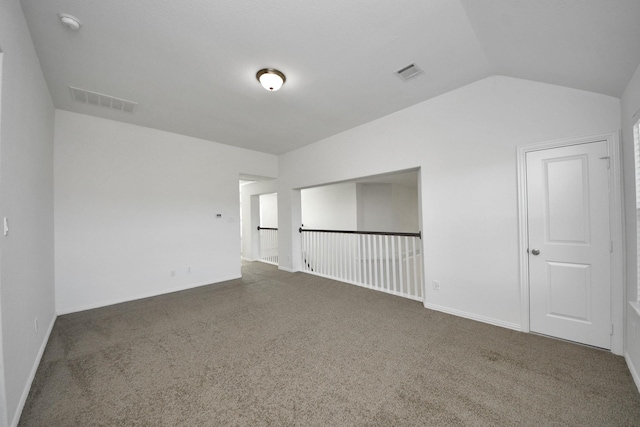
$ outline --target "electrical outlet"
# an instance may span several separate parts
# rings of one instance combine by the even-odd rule
[[[37,335],[38,331],[38,320],[36,317],[34,321],[34,326],[35,332]]]
[[[189,266],[187,268],[187,273],[190,274],[192,273],[192,268],[193,267]]]
[[[432,286],[434,290],[439,291],[440,289],[440,283],[438,281],[434,280],[432,282]]]
[[[174,277],[176,276],[176,272],[175,270],[171,270],[170,275],[172,276],[170,277]]]

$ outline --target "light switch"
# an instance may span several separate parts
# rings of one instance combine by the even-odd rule
[[[8,225],[8,221],[7,217],[4,217],[3,220],[3,224],[4,236],[7,236],[9,231]]]

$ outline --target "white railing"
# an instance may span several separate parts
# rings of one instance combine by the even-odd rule
[[[259,233],[260,261],[271,264],[278,265],[278,228],[268,228],[258,227]]]
[[[308,230],[300,229],[301,237],[303,271],[313,274],[416,300],[422,301],[424,296],[420,233],[389,233],[325,230]]]

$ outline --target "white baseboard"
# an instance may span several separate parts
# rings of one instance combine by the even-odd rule
[[[424,303],[425,308],[434,310],[473,320],[501,327],[518,331],[522,331],[521,325],[515,323],[507,322],[491,318],[462,311],[453,309],[446,307],[434,304]]]
[[[55,314],[50,323],[46,332],[42,343],[35,360],[31,371],[16,410],[11,426],[16,427],[18,424],[34,379],[42,358],[44,352],[57,317]]]
[[[286,272],[293,273],[297,272],[299,270],[295,270],[287,267],[282,266],[278,266],[278,269]]]
[[[640,377],[630,357],[625,352],[625,359],[629,370],[631,374],[635,384],[638,389],[639,393],[640,391]]]
[[[156,292],[151,292],[105,301],[79,306],[60,309],[57,310],[57,315],[62,315],[79,312],[92,309],[99,308],[122,303],[161,295],[199,287],[231,280],[240,279],[242,275],[235,275],[228,277],[216,278],[209,280],[199,282],[166,289]]]

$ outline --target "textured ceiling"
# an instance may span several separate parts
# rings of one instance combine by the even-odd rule
[[[640,61],[640,0],[491,0],[487,1],[461,0],[488,60],[500,74],[565,86],[617,97],[621,96]]]
[[[370,1],[318,0],[226,1],[196,0],[177,2],[166,0],[22,0],[23,9],[56,108],[126,122],[275,154],[283,153],[380,117],[496,73],[577,88],[619,97],[640,61],[640,1],[636,0],[418,0]],[[69,85],[139,103],[134,115],[71,101]],[[279,92],[267,93],[255,79],[255,72],[264,67],[278,68],[286,74],[287,82]],[[404,83],[393,72],[413,61],[425,70],[425,74]],[[84,26],[77,32],[68,31],[56,17],[61,11],[77,16]]]

